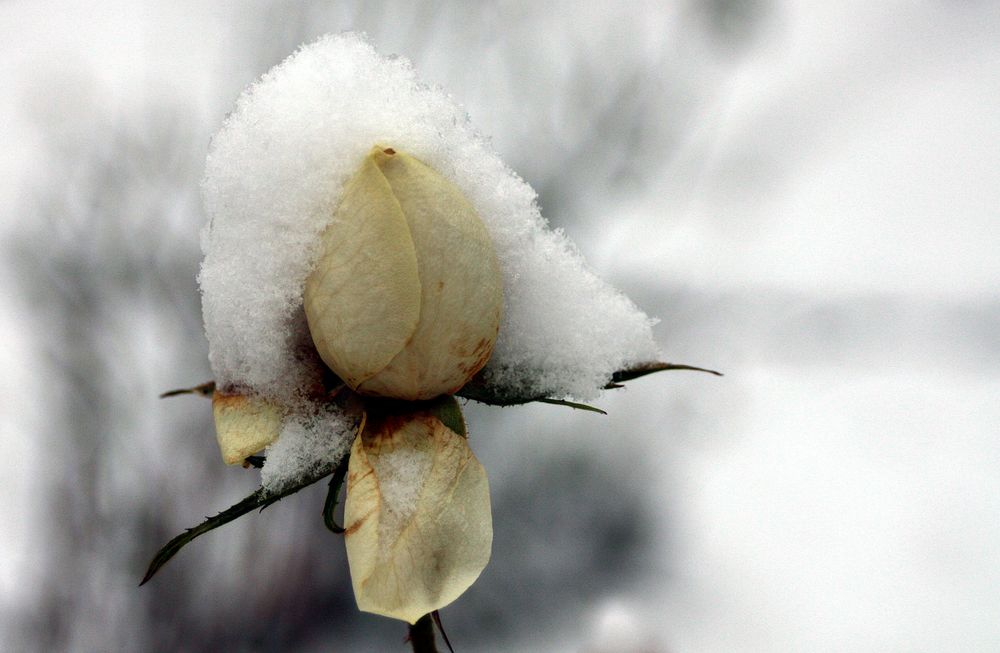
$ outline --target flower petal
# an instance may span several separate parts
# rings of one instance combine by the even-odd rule
[[[370,416],[364,431],[354,442],[350,458],[345,516],[346,546],[356,600],[361,610],[415,623],[422,616],[455,601],[478,577],[490,558],[492,530],[488,483],[485,471],[473,454],[465,437],[459,436],[428,411],[384,417]]]
[[[261,450],[274,441],[279,436],[283,417],[283,410],[278,405],[256,396],[226,393],[216,390],[212,396],[213,412],[218,443],[225,464],[242,464],[247,457]]]
[[[404,347],[416,329],[420,313],[420,282],[417,272],[417,260],[407,221],[389,185],[374,159],[381,149],[375,149],[365,159],[355,176],[346,184],[341,202],[322,237],[321,255],[304,288],[304,306],[312,338],[323,361],[353,389],[383,369]]]
[[[415,249],[421,289],[421,318],[411,341],[383,370],[360,386],[362,393],[414,400],[427,399],[457,391],[488,362],[498,333],[503,301],[502,278],[491,237],[474,208],[456,186],[435,170],[403,152],[377,150],[374,156],[406,218]]]

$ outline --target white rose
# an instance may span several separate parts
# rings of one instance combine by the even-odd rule
[[[499,326],[503,300],[501,274],[489,233],[469,202],[451,182],[415,158],[387,147],[374,147],[346,186],[332,221],[324,233],[318,263],[304,286],[304,306],[312,338],[323,361],[351,388],[362,394],[421,401],[457,391],[483,367],[491,355]]]

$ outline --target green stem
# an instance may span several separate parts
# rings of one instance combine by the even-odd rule
[[[323,513],[324,521],[329,530],[335,533],[340,534],[344,533],[345,529],[335,522],[334,512],[339,501],[339,495],[348,471],[349,453],[340,463],[333,474],[330,481],[327,495],[324,506]]]

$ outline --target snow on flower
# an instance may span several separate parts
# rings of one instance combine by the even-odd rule
[[[349,418],[316,399],[324,368],[311,339],[303,307],[303,290],[320,254],[320,241],[340,202],[346,184],[375,145],[394,148],[415,157],[454,184],[475,209],[492,239],[503,281],[503,311],[493,355],[481,373],[482,382],[502,395],[593,398],[617,370],[658,358],[649,320],[630,300],[592,274],[563,233],[549,230],[537,207],[535,192],[502,162],[483,137],[473,129],[462,109],[443,91],[420,82],[407,59],[381,56],[360,34],[328,36],[304,46],[246,90],[212,142],[202,187],[209,221],[201,236],[205,258],[199,276],[211,363],[219,390],[253,396],[282,407],[282,425],[263,479],[264,487],[277,488],[306,473],[315,462],[310,455],[342,456],[350,445]]]

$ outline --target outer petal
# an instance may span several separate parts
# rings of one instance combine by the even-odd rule
[[[283,418],[283,411],[279,406],[259,397],[237,394],[228,394],[217,390],[212,394],[213,412],[217,438],[223,459],[226,464],[240,464],[249,456],[262,449],[274,441],[279,435]]]
[[[486,363],[492,352],[500,322],[503,298],[501,273],[489,233],[471,205],[454,185],[433,169],[405,153],[376,150],[375,161],[388,181],[407,221],[415,249],[421,288],[421,309],[420,320],[412,339],[387,367],[359,387],[363,393],[413,400],[427,399],[457,391]]]
[[[346,545],[354,590],[359,609],[415,623],[421,616],[451,603],[475,581],[490,558],[492,530],[488,483],[485,473],[464,439],[428,412],[379,419],[370,417],[364,432],[355,440],[351,453],[345,511]]]
[[[322,249],[316,268],[306,281],[304,292],[304,307],[311,334],[320,356],[352,389],[380,371],[401,351],[416,329],[420,313],[420,283],[415,250],[406,219],[390,187],[374,160],[378,150],[373,150],[354,177],[346,184],[343,196],[331,223],[322,236]]]

